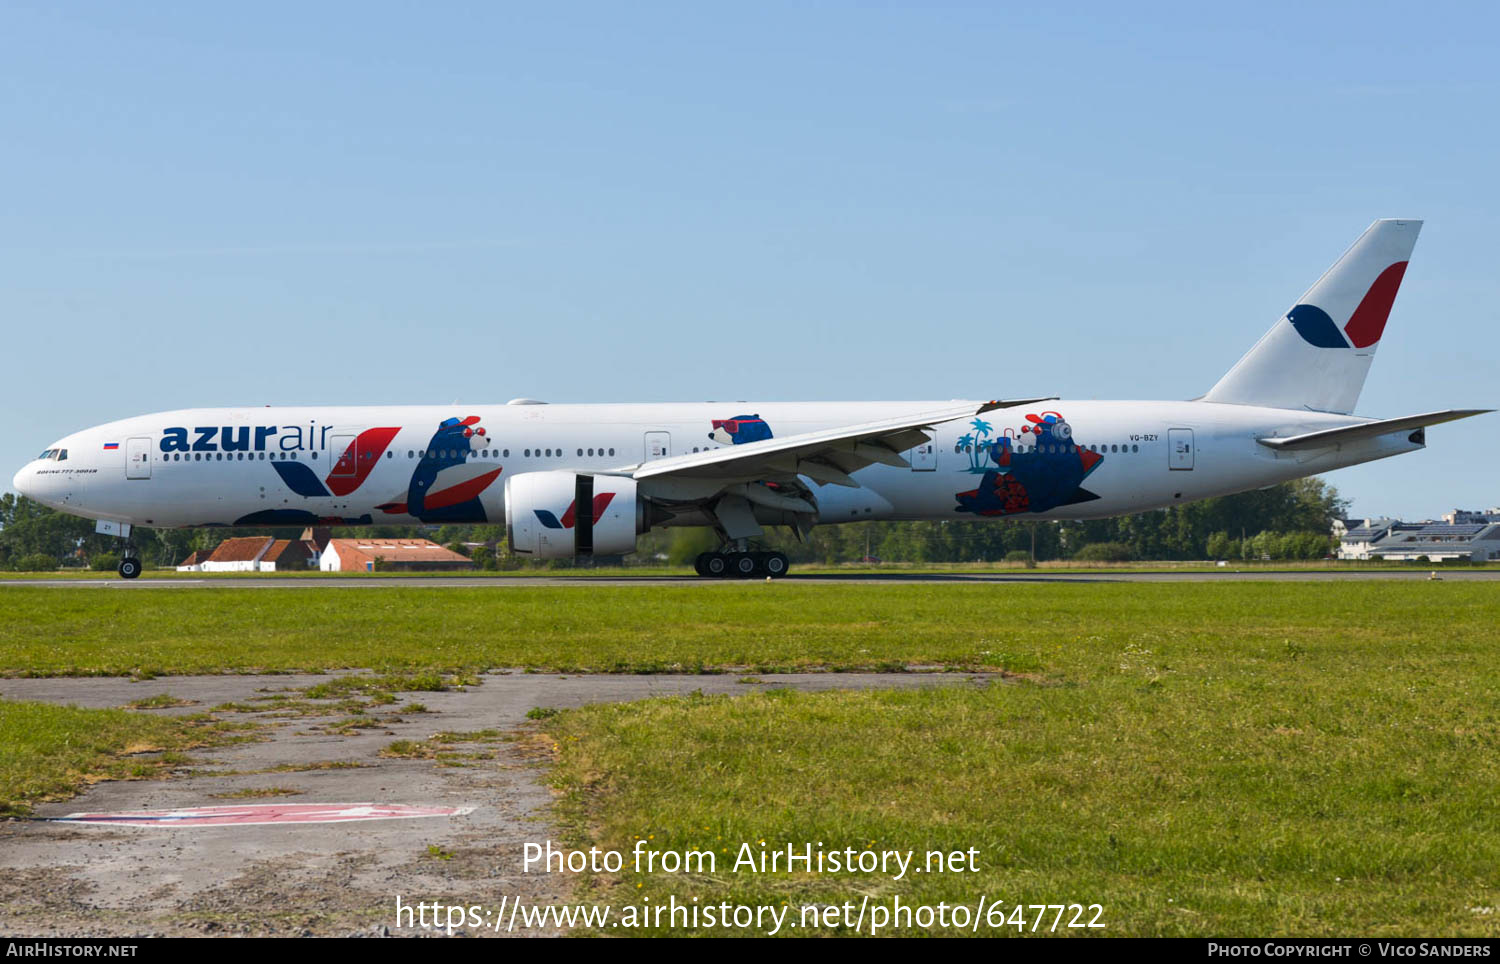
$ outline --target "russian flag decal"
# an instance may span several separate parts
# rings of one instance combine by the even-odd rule
[[[103,450],[116,450],[120,447],[117,442],[107,442],[103,444]]]

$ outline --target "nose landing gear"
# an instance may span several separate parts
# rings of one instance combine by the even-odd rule
[[[117,572],[122,579],[133,579],[139,576],[143,568],[138,548],[131,539],[133,524],[104,520],[96,520],[95,532],[102,535],[114,537],[114,544],[120,556],[120,560],[117,566]]]

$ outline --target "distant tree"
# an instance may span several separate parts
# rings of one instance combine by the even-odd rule
[[[1118,542],[1102,542],[1085,545],[1074,554],[1073,559],[1081,561],[1102,562],[1127,562],[1134,559],[1134,553],[1129,545]]]
[[[16,571],[31,572],[44,572],[53,571],[59,568],[57,559],[42,553],[31,553],[18,557],[14,562],[13,567]]]

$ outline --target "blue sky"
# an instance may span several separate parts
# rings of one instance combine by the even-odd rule
[[[1007,397],[1184,398],[1202,394],[1376,216],[1420,217],[1427,222],[1359,408],[1371,416],[1500,404],[1494,357],[1499,310],[1500,8],[1488,4],[1100,5],[647,4],[66,4],[11,1],[0,12],[0,311],[7,353],[0,480],[58,435],[126,414],[197,405],[492,402],[523,395],[558,401]],[[1430,430],[1428,451],[1331,475],[1359,513],[1417,516],[1500,503],[1500,414]]]

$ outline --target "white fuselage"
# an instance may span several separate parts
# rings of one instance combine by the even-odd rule
[[[125,419],[71,434],[16,474],[15,488],[50,507],[89,518],[156,527],[227,525],[498,523],[505,518],[503,480],[525,473],[554,470],[623,475],[647,460],[729,445],[770,432],[777,438],[885,418],[953,403],[869,402],[737,403],[233,408],[180,410]],[[1278,452],[1256,442],[1258,438],[1294,435],[1367,421],[1353,416],[1206,402],[1056,401],[1026,409],[1012,408],[938,426],[932,443],[904,453],[910,469],[875,463],[852,474],[858,488],[804,481],[816,494],[819,523],[880,520],[1079,519],[1126,514],[1241,491],[1422,448],[1402,432],[1303,453]],[[1016,457],[1045,454],[1049,445],[1075,446],[1069,472],[1081,449],[1088,464],[1081,479],[1064,478],[1070,500],[1050,506],[1040,482],[1028,482],[1035,502],[1007,504],[971,496],[1000,470],[999,454],[1008,449]],[[668,484],[644,480],[640,495],[672,501]],[[708,519],[689,510],[666,524],[705,524]],[[1065,421],[1068,437],[1034,430]]]

